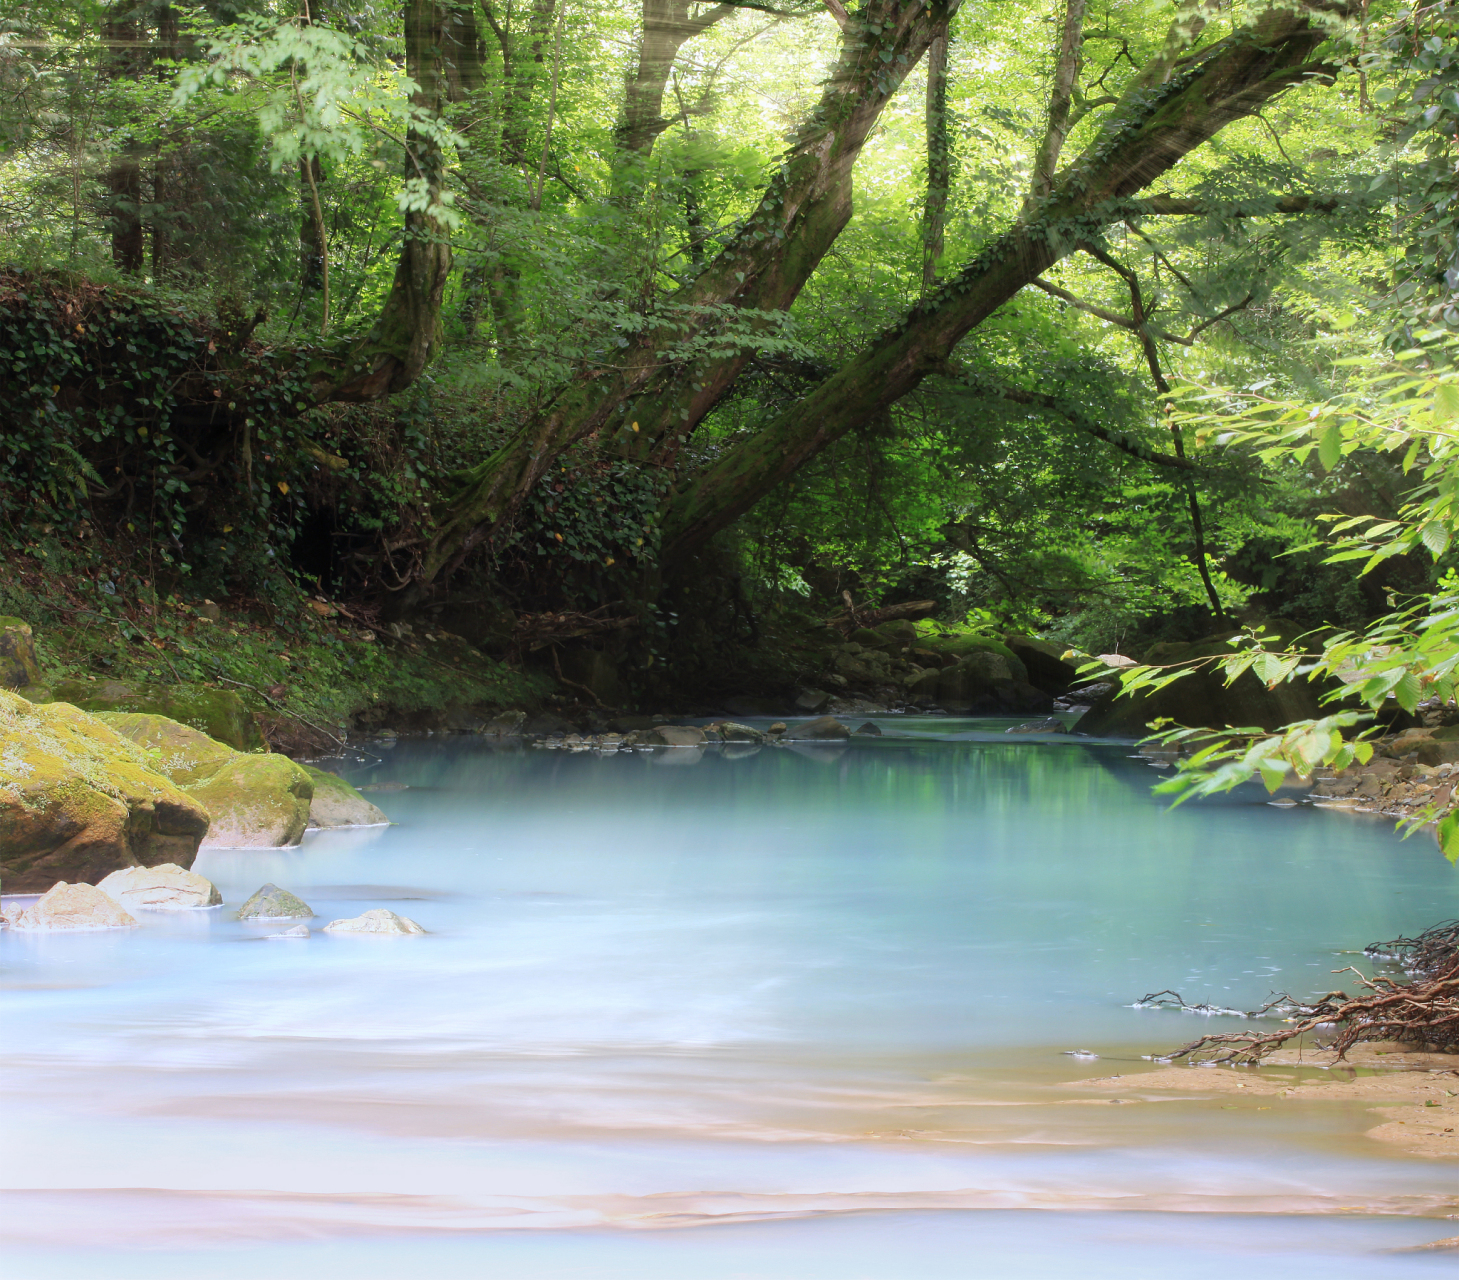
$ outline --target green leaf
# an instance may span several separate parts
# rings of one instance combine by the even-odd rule
[[[1441,557],[1450,544],[1450,531],[1447,526],[1437,521],[1431,521],[1423,526],[1420,535],[1421,540],[1426,548],[1432,553],[1435,559]]]
[[[1405,672],[1394,690],[1395,696],[1401,707],[1410,713],[1414,712],[1420,699],[1422,691],[1418,678],[1411,672]]]
[[[1329,471],[1333,470],[1342,457],[1342,431],[1340,426],[1334,423],[1325,430],[1319,440],[1318,449],[1319,460],[1324,468]]]
[[[1454,812],[1445,816],[1438,824],[1437,836],[1440,849],[1448,860],[1459,865],[1459,812]]]
[[[1436,423],[1442,425],[1459,419],[1459,384],[1447,382],[1441,384],[1435,389],[1433,415]]]

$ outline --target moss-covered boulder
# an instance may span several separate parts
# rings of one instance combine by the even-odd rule
[[[95,717],[140,747],[146,754],[152,768],[182,786],[187,787],[206,780],[239,754],[232,748],[213,739],[203,732],[162,715],[130,712],[97,712]]]
[[[237,755],[205,780],[189,788],[189,793],[206,808],[212,820],[204,848],[249,848],[286,847],[298,844],[307,826],[314,787],[310,777],[300,765],[282,755]]]
[[[1028,671],[1024,663],[1005,642],[995,637],[980,633],[954,633],[941,635],[925,636],[919,639],[917,647],[930,651],[941,657],[951,656],[961,661],[978,654],[998,655],[1008,664],[1008,678],[1023,683],[1028,683]]]
[[[332,828],[389,824],[390,818],[369,801],[354,787],[338,775],[306,765],[301,765],[314,786],[308,824],[312,828]]]
[[[203,803],[151,768],[143,749],[85,712],[63,702],[38,705],[0,689],[0,871],[7,891],[44,892],[59,881],[92,883],[120,868],[172,863],[189,868],[210,822]]]
[[[175,720],[237,750],[255,752],[266,745],[253,715],[237,693],[200,684],[147,685],[111,680],[72,679],[36,691],[32,700],[44,702],[65,702],[90,712],[114,712],[152,714]]]
[[[41,677],[35,654],[32,628],[20,618],[0,615],[0,686],[13,689],[39,684]]]

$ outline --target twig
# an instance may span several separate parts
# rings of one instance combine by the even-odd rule
[[[227,677],[217,676],[219,681],[248,689],[256,694],[272,707],[288,718],[294,719],[323,734],[342,748],[346,746],[345,741],[303,717],[289,710],[260,690],[253,686]]]

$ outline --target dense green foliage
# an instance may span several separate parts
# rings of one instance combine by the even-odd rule
[[[1323,558],[1323,512],[1395,520],[1410,497],[1403,460],[1356,437],[1336,461],[1212,440],[1205,424],[1166,413],[1171,388],[1185,383],[1288,402],[1365,394],[1352,380],[1425,327],[1454,325],[1455,16],[1449,6],[1256,0],[970,0],[944,8],[868,2],[842,22],[821,6],[675,5],[664,0],[372,6],[22,0],[0,19],[0,222],[10,266],[0,299],[0,350],[8,391],[0,411],[0,531],[16,552],[84,534],[133,575],[138,590],[257,598],[295,613],[300,589],[400,611],[457,598],[528,612],[615,610],[648,618],[661,602],[736,615],[828,613],[848,590],[858,601],[934,597],[945,620],[1009,624],[1106,653],[1279,615],[1301,624],[1361,628],[1394,592],[1429,591],[1451,553],[1386,560],[1364,580]],[[1285,39],[1297,53],[1149,178],[1101,170],[1190,87],[1203,100]],[[1058,245],[1051,260],[941,347],[929,340],[905,389],[879,402],[877,355],[1001,271],[1013,235]],[[946,26],[951,180],[944,213],[928,214],[924,48]],[[805,178],[836,145],[855,168],[854,213],[838,169]],[[825,425],[818,404],[860,378],[863,399]],[[931,217],[946,217],[932,283],[925,267]],[[643,626],[618,640],[662,652],[662,630]],[[1079,192],[1102,181],[1118,194],[1086,210]],[[1075,60],[1060,62],[1060,34],[1075,19]]]

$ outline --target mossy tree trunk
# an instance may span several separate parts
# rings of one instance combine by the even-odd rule
[[[616,372],[586,372],[554,399],[551,408],[527,423],[503,447],[466,474],[424,556],[418,590],[451,567],[506,519],[564,449],[594,433],[629,454],[671,453],[718,401],[754,354],[749,349],[721,357],[670,364],[671,348],[722,323],[725,305],[742,312],[782,312],[789,307],[852,215],[852,168],[886,104],[956,8],[958,0],[926,6],[901,4],[898,0],[873,0],[853,18],[844,19],[838,58],[818,102],[802,124],[780,168],[738,233],[696,277],[670,298],[673,324],[650,329],[625,351]]]
[[[1159,56],[1144,68],[1091,145],[1051,183],[1046,197],[1033,199],[1024,217],[940,290],[914,307],[905,320],[754,436],[731,449],[677,493],[666,511],[663,557],[667,573],[683,566],[709,538],[732,523],[818,452],[850,430],[879,416],[945,363],[963,337],[1047,269],[1112,222],[1148,211],[1132,198],[1229,123],[1253,114],[1272,98],[1315,76],[1333,74],[1335,67],[1313,59],[1329,33],[1328,19],[1347,12],[1342,4],[1304,1],[1291,7],[1267,10],[1227,37],[1190,53],[1189,47],[1200,31],[1199,14],[1182,14]]]

